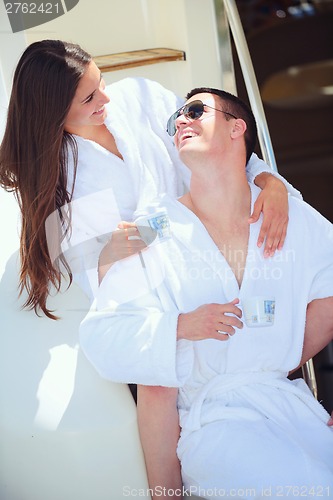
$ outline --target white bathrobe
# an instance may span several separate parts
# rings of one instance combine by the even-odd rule
[[[93,308],[81,325],[81,345],[87,356],[102,376],[115,381],[179,387],[179,411],[182,431],[178,447],[184,483],[193,493],[209,498],[222,498],[227,493],[235,498],[283,498],[309,495],[330,498],[333,493],[333,430],[326,425],[329,415],[314,398],[302,380],[292,382],[287,379],[287,373],[298,365],[301,357],[307,304],[315,299],[333,296],[333,225],[301,200],[290,198],[290,221],[285,246],[273,258],[265,259],[256,244],[261,222],[250,226],[249,247],[243,281],[240,289],[228,264],[197,217],[183,205],[166,195],[159,204],[167,209],[171,221],[172,239],[154,246],[143,252],[143,262],[137,255],[113,265],[103,281]],[[274,296],[276,301],[274,326],[238,330],[228,341],[209,340],[194,342],[176,339],[178,312],[187,312],[207,303],[225,303],[255,295]],[[260,191],[255,186],[251,186],[253,203]]]
[[[134,211],[146,206],[149,202],[161,193],[167,193],[172,197],[180,196],[186,191],[189,184],[190,172],[180,160],[171,137],[166,133],[166,124],[170,115],[183,104],[183,100],[156,82],[142,78],[127,78],[106,87],[106,91],[110,99],[107,109],[106,125],[114,137],[118,148],[124,160],[122,160],[93,141],[75,135],[78,148],[78,165],[72,204],[72,230],[62,245],[62,249],[74,273],[75,279],[90,297],[94,296],[98,286],[97,279],[97,262],[100,251],[121,220],[131,221]],[[274,172],[254,154],[247,168],[250,183],[262,171]],[[68,190],[71,191],[73,183],[73,160],[70,156]],[[279,176],[285,183],[290,193],[299,198],[301,194]]]

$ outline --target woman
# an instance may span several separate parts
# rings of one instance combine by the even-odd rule
[[[97,284],[96,273],[98,255],[116,226],[115,220],[130,220],[134,210],[159,193],[166,192],[174,196],[182,195],[190,175],[176,157],[173,144],[165,131],[166,118],[182,103],[176,96],[156,83],[142,79],[125,79],[106,89],[101,74],[90,56],[77,45],[57,40],[44,40],[30,45],[22,55],[15,72],[6,128],[0,151],[0,182],[5,189],[14,191],[18,198],[22,215],[20,285],[29,291],[25,306],[42,312],[52,319],[57,318],[47,307],[50,284],[59,289],[63,276],[66,272],[72,281],[73,270],[84,288],[92,295]],[[267,207],[267,213],[271,212],[273,200],[277,200],[277,208],[271,220],[265,219],[259,243],[268,235],[265,249],[272,252],[283,243],[287,218],[287,201],[284,187],[270,175],[262,174],[259,178],[260,187],[268,186],[255,209],[254,220],[258,218],[261,207]],[[55,213],[69,242],[81,242],[68,252],[73,267],[69,265],[64,252],[56,252],[60,259],[54,259],[47,237],[47,224]],[[128,252],[141,250],[142,243],[125,241],[125,231],[119,231],[116,242],[108,245],[108,253],[117,252],[113,259],[124,256],[123,241]],[[250,161],[249,179],[268,168],[260,159]],[[70,210],[62,209],[70,203]],[[121,249],[119,254],[118,249],[119,239]]]

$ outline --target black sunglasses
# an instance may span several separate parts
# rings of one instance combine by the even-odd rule
[[[236,119],[238,118],[236,116],[228,112],[214,108],[205,104],[201,100],[196,100],[184,105],[180,108],[174,113],[172,114],[167,123],[167,132],[170,136],[174,136],[176,132],[176,123],[175,125],[176,120],[180,115],[184,115],[188,119],[193,120],[197,120],[204,114],[204,107],[219,111]]]

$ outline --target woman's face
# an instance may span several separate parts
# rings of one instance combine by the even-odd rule
[[[102,125],[106,117],[106,112],[105,105],[110,100],[105,92],[105,84],[100,71],[92,60],[87,66],[85,72],[80,81],[78,86],[65,122],[65,130],[70,133],[80,135],[89,127]]]

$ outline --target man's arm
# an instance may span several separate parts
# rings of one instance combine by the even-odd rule
[[[333,297],[328,297],[330,298],[313,300],[308,306],[307,310],[304,343],[301,362],[299,366],[301,366],[307,361],[314,356],[333,340]],[[327,424],[333,427],[333,410]]]
[[[153,491],[153,500],[158,497],[179,500],[182,496],[182,485],[180,464],[177,455],[176,451],[180,433],[179,420],[177,406],[177,389],[173,388],[163,387],[142,386],[138,385],[138,421],[140,437],[144,453],[148,477],[149,486]],[[161,494],[165,491],[170,493]]]
[[[333,340],[333,297],[322,299],[318,299],[314,300],[308,305],[306,317],[306,322],[304,342],[302,357],[300,366],[321,351],[329,342]]]

